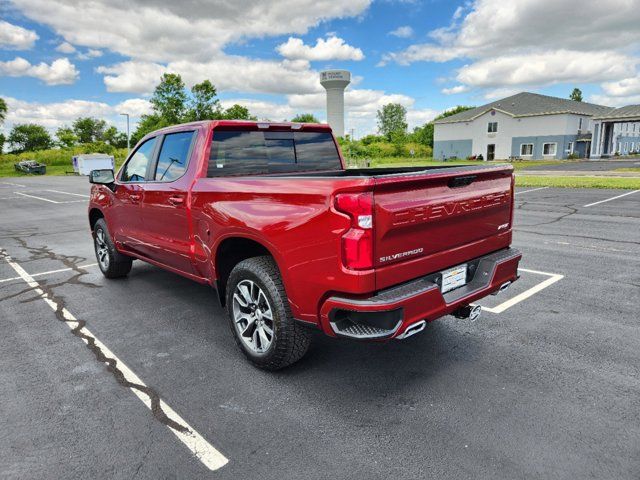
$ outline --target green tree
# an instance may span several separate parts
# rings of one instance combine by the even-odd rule
[[[9,135],[8,141],[11,146],[11,150],[15,152],[20,152],[42,150],[50,148],[54,145],[50,135],[43,126],[34,124],[20,124],[14,126]]]
[[[582,91],[578,88],[574,88],[572,92],[569,97],[570,99],[575,101],[582,102],[583,100]]]
[[[72,147],[77,144],[78,138],[72,129],[66,126],[58,128],[56,132],[56,136],[58,140],[58,145],[64,148],[68,148]]]
[[[257,120],[257,117],[253,116],[249,111],[247,107],[242,106],[238,104],[235,104],[225,110],[222,116],[224,119],[235,120],[249,120],[253,121]]]
[[[313,114],[309,113],[303,113],[297,115],[293,118],[292,118],[291,122],[298,123],[320,123],[319,121]]]
[[[125,148],[127,145],[127,138],[125,132],[119,132],[115,126],[111,126],[106,129],[103,135],[102,140],[112,146],[119,148]]]
[[[78,139],[78,142],[84,144],[102,141],[106,126],[106,121],[92,117],[80,117],[74,121],[72,128],[74,133]]]
[[[217,98],[217,91],[214,85],[207,79],[191,88],[191,92],[192,96],[190,102],[190,107],[186,118],[191,121],[218,119],[222,116],[219,100]]]
[[[131,134],[131,143],[132,147],[138,143],[144,136],[153,131],[171,125],[171,124],[157,114],[151,114],[143,115],[140,120],[135,131]]]
[[[403,105],[396,103],[391,103],[383,106],[382,109],[377,111],[378,131],[390,141],[392,140],[392,134],[400,132],[406,134],[408,126],[406,120],[407,109]]]
[[[8,108],[6,102],[3,98],[0,98],[0,125],[3,123],[6,117],[8,110]]]
[[[4,153],[3,152],[4,144],[6,140],[6,138],[4,134],[2,133],[0,133],[0,154]]]
[[[169,125],[177,124],[184,121],[187,111],[187,94],[185,91],[185,85],[180,75],[171,73],[164,73],[160,82],[156,87],[150,100],[154,113],[164,120]]]

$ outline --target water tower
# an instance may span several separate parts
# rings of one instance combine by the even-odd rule
[[[344,90],[350,84],[351,78],[350,72],[345,70],[329,70],[320,72],[320,83],[326,90],[327,94],[326,98],[327,108],[327,120],[333,131],[336,136],[340,137],[344,137]]]

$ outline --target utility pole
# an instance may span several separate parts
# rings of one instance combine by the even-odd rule
[[[127,157],[129,156],[130,152],[130,117],[128,113],[120,113],[120,115],[125,116],[126,116],[127,122]]]

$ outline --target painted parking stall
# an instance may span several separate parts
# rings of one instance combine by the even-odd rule
[[[528,477],[581,476],[632,478],[639,466],[634,451],[640,428],[636,413],[640,389],[631,366],[639,362],[640,335],[635,317],[640,249],[636,233],[640,224],[640,195],[633,194],[587,208],[583,206],[627,192],[603,190],[517,189],[514,246],[524,252],[519,281],[502,294],[481,301],[486,312],[476,323],[450,317],[428,324],[424,331],[404,341],[375,344],[331,340],[316,335],[309,357],[289,371],[265,374],[244,363],[230,342],[229,328],[210,288],[136,261],[130,278],[118,282],[103,279],[95,263],[86,221],[86,197],[54,193],[89,194],[85,178],[20,178],[25,187],[0,187],[0,193],[22,191],[56,201],[80,201],[76,203],[53,203],[25,197],[2,201],[0,243],[27,280],[5,260],[0,261],[0,319],[12,319],[5,332],[17,330],[15,349],[0,339],[5,364],[33,368],[33,378],[52,377],[58,388],[45,389],[18,376],[14,368],[3,369],[0,392],[12,414],[4,420],[14,446],[0,439],[0,477],[77,477],[160,478],[339,478],[347,474],[356,478],[420,478],[426,475],[457,479],[472,471],[480,478]],[[213,471],[198,455],[208,450],[192,442],[193,450],[149,409],[149,396],[115,381],[108,363],[98,361],[83,341],[68,333],[83,320],[89,323],[84,327],[107,357],[127,366],[125,380],[154,389],[168,418],[196,433],[228,462]],[[77,401],[93,427],[84,429],[70,421],[78,416]],[[12,384],[34,397],[30,402],[15,404]],[[101,391],[100,398],[90,402],[83,387]],[[77,364],[58,370],[70,357],[83,359]],[[407,449],[421,452],[421,456],[406,458]],[[58,466],[50,458],[67,458]],[[214,467],[223,460],[213,453]]]

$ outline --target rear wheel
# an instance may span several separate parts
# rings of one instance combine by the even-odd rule
[[[310,333],[296,323],[291,314],[285,290],[277,266],[270,256],[262,256],[244,260],[236,265],[230,275],[227,285],[227,298],[226,304],[232,333],[240,349],[251,362],[258,367],[270,370],[276,370],[292,364],[304,356],[310,344]]]
[[[132,267],[132,258],[117,251],[108,231],[105,220],[101,218],[96,223],[94,227],[94,247],[99,267],[105,277],[110,278],[118,278],[126,276],[130,271]]]

